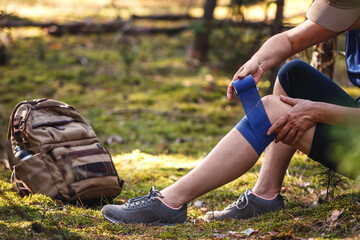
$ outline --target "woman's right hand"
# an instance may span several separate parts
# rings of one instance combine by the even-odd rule
[[[259,82],[261,77],[264,72],[264,71],[261,67],[259,62],[255,60],[251,59],[248,61],[242,66],[239,69],[235,74],[233,78],[228,87],[227,92],[227,97],[229,101],[231,101],[233,97],[234,91],[232,84],[232,81],[237,81],[235,80],[241,79],[251,74],[254,79],[256,84]]]

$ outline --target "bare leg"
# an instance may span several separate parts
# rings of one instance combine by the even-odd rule
[[[172,185],[161,191],[164,198],[163,200],[169,204],[170,206],[177,207],[194,199],[237,178],[248,171],[256,162],[259,156],[238,130],[234,128],[226,135],[206,157],[199,165]]]
[[[234,129],[227,134],[209,154],[204,161],[177,182],[161,191],[166,203],[173,207],[178,207],[210,191],[239,177],[250,169],[256,162],[259,157],[255,151],[242,135],[235,129]],[[264,105],[269,117],[270,121],[273,122],[289,110],[291,107],[280,100],[278,96],[268,96],[263,99]],[[305,132],[298,146],[292,146],[308,153],[311,146],[315,128],[314,127]],[[277,177],[283,175],[283,168],[281,168],[279,173],[275,173]]]
[[[292,157],[296,150],[294,147],[284,144],[280,142],[278,143],[272,142],[267,148],[265,152],[263,162],[258,179],[253,189],[253,193],[263,198],[272,198],[280,192],[282,183],[287,168]],[[274,88],[273,95],[279,96],[282,95],[287,96],[280,83],[277,77]]]

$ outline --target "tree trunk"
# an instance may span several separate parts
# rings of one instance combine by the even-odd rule
[[[284,4],[284,0],[276,0],[277,7],[276,16],[273,22],[271,29],[271,34],[272,36],[277,34],[281,32],[283,28],[283,14]],[[271,67],[270,76],[270,86],[267,91],[267,95],[268,94],[272,93],[274,85],[277,75],[278,71],[280,70],[280,66],[278,65],[272,68]]]
[[[204,15],[203,15],[201,24],[200,29],[195,35],[195,39],[192,50],[191,51],[191,56],[190,56],[193,60],[197,61],[202,64],[206,63],[208,59],[208,52],[210,48],[209,39],[210,34],[212,29],[213,19],[214,19],[213,15],[217,2],[217,0],[206,0],[204,7]]]
[[[317,69],[329,78],[332,79],[333,77],[335,61],[336,51],[336,38],[333,38],[317,45],[314,48],[310,65]]]
[[[0,40],[0,65],[6,65],[8,62],[8,56],[6,46],[1,42],[1,38]]]

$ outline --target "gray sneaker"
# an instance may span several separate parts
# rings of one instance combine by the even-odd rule
[[[221,211],[211,211],[206,213],[204,217],[205,220],[223,220],[231,218],[232,219],[247,219],[258,216],[264,213],[277,211],[284,208],[284,198],[279,194],[276,195],[274,199],[268,200],[263,199],[258,197],[251,192],[253,191],[247,189],[246,192],[241,195],[237,201],[231,204]]]
[[[160,192],[153,187],[152,186],[148,194],[148,195],[131,199],[126,203],[122,205],[106,205],[102,208],[101,212],[104,218],[114,223],[145,223],[166,224],[185,223],[187,216],[187,205],[185,204],[178,209],[174,209],[167,206],[159,199],[163,197]]]

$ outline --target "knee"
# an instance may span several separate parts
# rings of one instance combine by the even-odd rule
[[[280,100],[279,96],[273,95],[267,95],[263,97],[261,98],[263,99],[261,99],[263,103],[264,107],[266,111],[270,110],[278,104]]]
[[[293,60],[283,65],[279,71],[278,76],[280,79],[283,78],[288,78],[293,75],[295,76],[301,74],[305,69],[309,67],[309,63],[308,65],[306,62],[299,60]]]
[[[279,96],[273,95],[268,95],[264,97],[263,96],[262,100],[265,110],[269,119],[271,123],[272,124],[279,118],[287,112],[291,107],[291,106],[281,101]]]
[[[294,60],[287,63],[282,67],[278,73],[278,77],[277,78],[285,92],[289,96],[295,97],[296,93],[296,89],[299,84],[302,84],[302,82],[307,80],[308,79],[304,75],[308,70],[310,66],[310,65],[302,61],[298,60]]]

